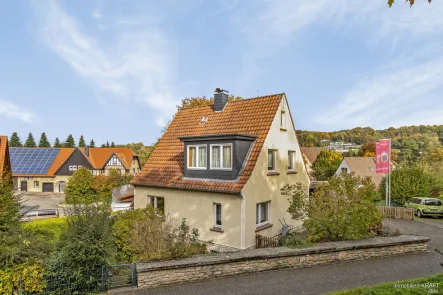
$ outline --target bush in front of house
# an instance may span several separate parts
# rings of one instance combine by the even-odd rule
[[[307,217],[304,221],[303,225],[308,232],[308,240],[311,242],[322,242],[337,241],[361,239],[370,236],[370,230],[371,226],[381,224],[382,216],[375,204],[378,196],[375,186],[369,178],[361,178],[352,173],[333,177],[326,183],[322,184],[314,194],[309,199],[308,203],[299,201],[309,198],[306,188],[293,186],[292,194],[289,195],[290,206],[288,212],[295,218],[300,217],[300,212],[305,211]],[[299,195],[305,194],[304,198]]]
[[[199,234],[197,229],[191,229],[184,219],[179,223],[177,220],[157,215],[153,206],[149,206],[143,209],[138,209],[118,214],[114,217],[113,231],[115,238],[120,260],[124,262],[146,261],[176,259],[188,257],[199,254],[206,253],[206,245],[198,240]]]
[[[66,228],[67,227],[66,218],[62,217],[58,218],[50,218],[46,219],[34,220],[27,222],[23,224],[24,228],[27,229],[35,231],[41,230],[52,233],[53,237],[52,241],[55,242],[57,241],[61,234]]]

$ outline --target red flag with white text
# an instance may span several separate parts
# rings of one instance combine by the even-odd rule
[[[376,173],[380,173],[384,174],[390,172],[389,167],[390,169],[390,140],[388,139],[383,139],[376,143]]]

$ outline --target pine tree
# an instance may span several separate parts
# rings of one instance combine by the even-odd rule
[[[58,137],[56,137],[53,147],[57,148],[61,148],[62,146]]]
[[[29,133],[29,134],[24,146],[27,147],[34,147],[38,146],[36,144],[33,136],[32,133]]]
[[[70,134],[64,143],[64,147],[67,148],[74,148],[76,147],[75,142],[75,141],[72,135]]]
[[[11,136],[9,142],[9,146],[12,147],[21,147],[23,146],[20,140],[20,138],[17,133],[18,132],[14,132]]]
[[[106,146],[108,149],[110,146],[109,141],[107,141]]]
[[[115,145],[113,141],[111,144],[112,149],[113,148],[115,148]]]
[[[107,145],[103,144],[102,143],[101,148],[105,148],[106,146]]]
[[[39,143],[39,147],[51,147],[51,146],[48,140],[47,141],[47,137],[44,131],[41,135]]]
[[[80,137],[78,146],[81,147],[85,147],[86,144],[84,138],[82,134]]]
[[[95,143],[93,139],[92,139],[89,146],[91,147],[89,148],[95,148]]]

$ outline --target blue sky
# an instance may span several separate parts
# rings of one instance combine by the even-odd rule
[[[107,140],[117,143],[142,142],[150,145],[160,136],[162,127],[173,115],[182,97],[211,96],[216,87],[228,89],[231,94],[247,97],[286,92],[297,129],[328,131],[364,126],[379,128],[418,124],[443,124],[443,35],[443,3],[419,1],[411,8],[400,0],[390,10],[384,1],[324,0],[297,1],[273,0],[239,1],[235,0],[95,1],[45,1],[5,1],[0,12],[0,134],[10,135],[14,130],[24,139],[30,131],[37,137],[44,131],[52,142],[57,135],[63,141],[71,132],[77,140],[82,133],[88,142],[92,137],[99,145]]]

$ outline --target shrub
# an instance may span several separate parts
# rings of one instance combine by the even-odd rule
[[[307,235],[306,233],[297,233],[293,232],[289,234],[289,235],[281,237],[280,242],[279,240],[279,245],[291,248],[304,248],[308,247],[313,246],[313,243],[308,240]]]
[[[0,295],[18,294],[15,290],[19,290],[20,284],[20,276],[22,279],[22,287],[29,293],[38,293],[42,292],[45,286],[45,282],[43,278],[43,269],[41,265],[37,264],[33,265],[17,265],[13,267],[4,270],[0,269]]]
[[[120,259],[126,262],[133,262],[139,260],[145,261],[175,259],[187,257],[206,252],[206,245],[198,241],[199,236],[198,230],[190,228],[184,219],[179,225],[175,219],[165,218],[156,214],[153,207],[149,206],[143,209],[138,209],[121,213],[115,216],[115,221],[113,225],[113,230],[116,241],[117,248],[119,251]]]
[[[67,226],[66,221],[66,219],[62,217],[58,218],[54,218],[46,219],[35,220],[28,222],[24,223],[24,225],[23,225],[25,229],[34,230],[32,231],[40,230],[52,233],[53,237],[54,237],[53,241],[57,241],[60,236],[63,230],[65,230]]]
[[[66,203],[71,204],[89,204],[100,201],[95,191],[92,186],[93,184],[94,178],[92,174],[89,170],[85,168],[81,168],[76,171],[69,179],[68,183],[65,190],[65,199]]]
[[[56,245],[56,249],[48,264],[48,274],[58,279],[51,288],[58,290],[63,289],[68,281],[73,289],[85,291],[96,289],[101,275],[101,268],[113,262],[114,252],[114,246],[111,228],[111,222],[108,211],[101,206],[91,205],[74,205],[67,211],[68,215],[66,219],[67,226],[64,228]]]

